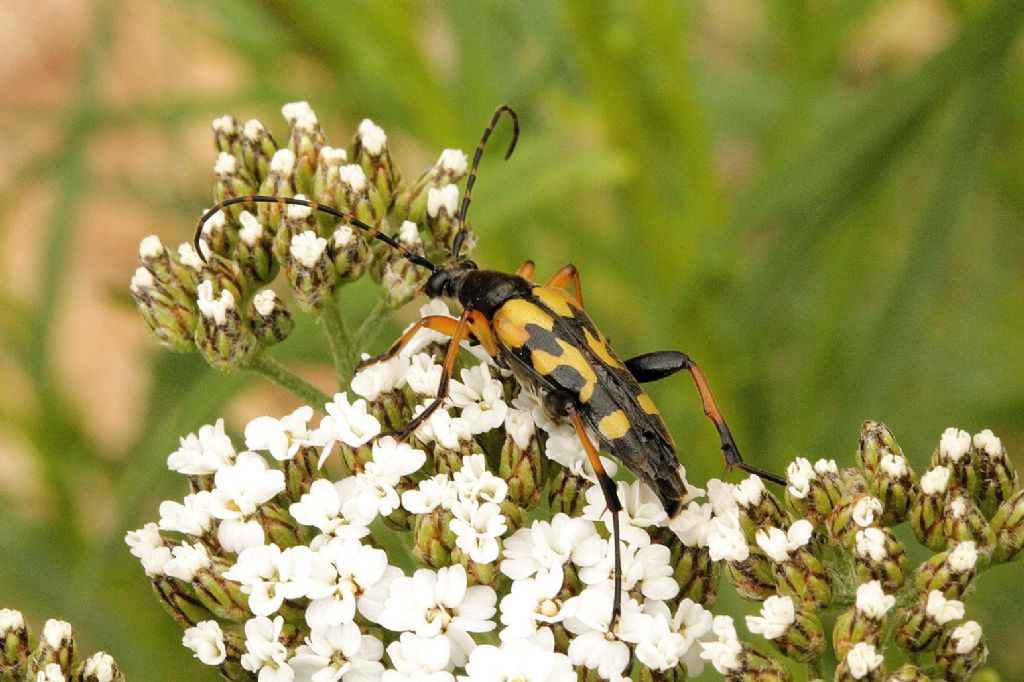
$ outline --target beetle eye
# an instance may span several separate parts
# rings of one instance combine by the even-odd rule
[[[470,260],[466,260],[462,263],[465,268],[474,270],[478,269],[478,265],[474,261]]]

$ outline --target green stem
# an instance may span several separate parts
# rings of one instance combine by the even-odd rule
[[[390,305],[382,299],[379,299],[364,321],[356,331],[355,338],[360,347],[369,347],[370,343],[379,332],[384,323],[388,318],[392,310]]]
[[[262,353],[257,356],[247,365],[248,369],[258,372],[268,379],[301,399],[311,406],[321,408],[331,399],[327,395],[288,369],[266,353]]]
[[[319,319],[323,326],[330,348],[340,386],[343,390],[352,378],[355,365],[355,349],[351,334],[345,324],[336,301],[331,300],[321,309]]]

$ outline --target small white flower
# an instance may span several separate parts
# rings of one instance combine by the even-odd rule
[[[403,492],[402,497],[402,506],[412,514],[426,514],[438,508],[449,509],[459,496],[458,488],[447,474],[437,474],[432,477],[420,482],[417,489]]]
[[[686,664],[689,676],[699,676],[703,671],[706,662],[701,655],[702,651],[698,642],[711,634],[714,616],[711,612],[689,598],[684,598],[680,603],[678,608],[671,620],[672,631],[682,634],[687,640],[687,648],[680,656],[681,661]]]
[[[686,547],[708,547],[708,533],[713,513],[712,507],[710,503],[701,504],[695,501],[690,503],[674,518],[669,521],[668,526]]]
[[[874,645],[864,642],[857,642],[848,652],[846,658],[846,662],[851,675],[855,679],[861,679],[869,675],[869,673],[879,668],[884,661],[884,657],[878,653]]]
[[[212,502],[212,493],[208,491],[200,491],[185,497],[181,503],[170,501],[162,501],[159,507],[159,529],[182,533],[193,536],[199,537],[211,530],[213,521],[210,511],[210,506]]]
[[[902,478],[910,474],[910,469],[905,456],[890,453],[883,455],[880,461],[880,470],[892,478]]]
[[[585,478],[592,482],[597,480],[587,455],[573,427],[568,425],[558,425],[549,434],[545,448],[545,455],[550,459],[564,466],[572,475]],[[601,461],[608,475],[614,477],[618,470],[618,465],[602,455]],[[597,442],[597,438],[591,437],[592,442]]]
[[[888,556],[887,541],[887,535],[879,528],[873,527],[869,527],[856,532],[855,539],[855,544],[857,555],[863,559],[869,559],[873,562],[877,563],[882,561]]]
[[[60,664],[56,663],[47,663],[44,668],[36,673],[35,682],[66,682],[66,678],[63,673]]]
[[[168,457],[167,464],[169,469],[185,475],[206,475],[215,473],[219,468],[233,464],[236,453],[230,439],[225,432],[223,419],[218,419],[214,425],[203,425],[196,434],[191,433],[180,439],[180,447]]]
[[[277,294],[271,289],[264,289],[257,292],[253,298],[253,305],[258,314],[265,317],[271,315],[275,308],[277,303]]]
[[[294,657],[288,661],[300,679],[308,679],[312,682],[337,682],[342,679],[351,682],[367,682],[380,679],[384,666],[379,662],[384,651],[382,642],[371,635],[362,635],[357,624],[351,623],[323,628],[314,628],[304,644],[297,647]]]
[[[734,491],[735,486],[717,479],[712,479],[707,482],[708,489],[707,493],[709,502],[716,516],[725,516],[739,509]]]
[[[280,640],[284,623],[283,616],[277,616],[273,621],[263,616],[258,616],[247,621],[244,625],[246,653],[241,656],[240,662],[243,668],[251,672],[259,672],[259,682],[284,682],[292,679],[292,670],[286,662],[288,655],[287,647]]]
[[[554,652],[550,647],[544,647],[533,641],[518,640],[504,642],[498,647],[491,645],[480,646],[473,650],[465,667],[468,675],[458,677],[460,682],[572,682],[578,678],[570,660],[566,655]]]
[[[194,652],[194,656],[204,664],[213,666],[222,664],[226,657],[226,648],[222,630],[217,621],[213,620],[199,621],[196,626],[188,628],[184,633],[182,640],[183,645]]]
[[[251,247],[255,246],[260,240],[264,232],[264,227],[254,215],[248,211],[242,211],[238,218],[241,225],[239,232],[239,236],[244,243]]]
[[[301,446],[309,443],[310,436],[308,424],[313,415],[313,409],[308,406],[303,406],[279,420],[265,415],[252,420],[245,427],[246,446],[251,450],[266,450],[277,460],[282,461],[294,458]]]
[[[749,556],[750,549],[747,543],[745,534],[741,528],[739,510],[734,508],[729,514],[715,516],[708,524],[706,534],[706,541],[710,558],[715,561],[725,560],[732,561],[745,561]]]
[[[858,500],[854,505],[852,513],[852,519],[857,526],[864,528],[874,525],[877,519],[883,513],[883,506],[881,500],[875,497],[865,495]]]
[[[961,457],[969,452],[971,445],[971,436],[965,431],[951,427],[946,429],[943,433],[940,439],[939,450],[940,456],[946,461],[953,463],[957,462]]]
[[[223,289],[218,296],[214,296],[212,283],[208,280],[200,284],[197,288],[197,305],[200,312],[205,318],[212,318],[217,326],[225,324],[228,312],[235,310],[235,300],[233,295],[228,289]]]
[[[485,455],[477,453],[463,458],[461,468],[452,475],[453,482],[461,499],[466,500],[479,499],[483,501],[499,503],[503,501],[507,495],[508,485],[504,480],[487,470]]]
[[[941,591],[937,590],[933,590],[928,593],[926,605],[926,613],[940,625],[962,618],[964,614],[964,605],[960,600],[946,599]]]
[[[214,477],[215,486],[212,492],[210,512],[214,517],[224,520],[245,518],[254,514],[258,507],[280,493],[285,487],[284,475],[282,471],[269,468],[265,459],[260,455],[247,451],[238,454],[234,464],[218,470]]]
[[[297,204],[287,204],[284,210],[287,218],[299,221],[309,218],[312,214],[312,209],[308,206]],[[296,194],[294,198],[301,200],[307,200],[306,196],[302,194]]]
[[[389,566],[386,551],[361,544],[357,541],[333,538],[317,552],[317,561],[315,573],[307,584],[306,596],[312,600],[306,611],[306,621],[314,629],[339,625],[353,621],[357,610],[369,619],[376,619],[387,596],[390,583],[402,574],[400,570]]]
[[[72,626],[68,622],[56,619],[48,619],[44,624],[42,638],[43,642],[51,649],[59,649],[66,645],[72,638]]]
[[[351,386],[353,392],[369,401],[377,400],[381,395],[393,392],[405,385],[410,363],[408,358],[398,355],[388,360],[373,363],[360,370],[352,379]],[[363,353],[362,360],[369,359],[369,355]]]
[[[311,230],[306,230],[300,234],[293,236],[290,243],[289,250],[292,259],[307,268],[313,268],[317,266],[327,247],[327,240],[319,236]]]
[[[355,193],[362,193],[366,191],[368,183],[365,173],[360,165],[356,164],[343,165],[339,169],[339,179],[341,183],[347,186]]]
[[[458,208],[459,190],[457,185],[453,184],[448,184],[441,188],[428,188],[427,207],[428,216],[435,218],[439,215],[440,211],[444,210],[449,217],[453,217],[457,214]]]
[[[467,421],[473,434],[484,433],[500,426],[504,423],[508,408],[503,399],[504,388],[501,382],[491,377],[489,367],[484,364],[479,364],[460,371],[461,381],[451,380],[449,388],[449,399],[454,406],[461,408],[461,417]]]
[[[810,462],[805,458],[799,457],[787,466],[787,474],[788,490],[792,496],[798,499],[803,499],[809,494],[810,490],[811,482],[818,477]]]
[[[411,631],[421,637],[446,636],[451,644],[451,662],[455,665],[463,665],[476,644],[469,633],[491,631],[496,626],[491,619],[495,612],[496,595],[492,587],[480,585],[468,587],[465,569],[460,564],[435,571],[419,568],[412,577],[401,577],[391,583],[389,596],[377,621],[386,628],[395,631]]]
[[[973,437],[973,444],[976,449],[991,458],[1001,458],[1003,454],[1003,448],[1001,440],[989,429],[984,429]]]
[[[237,172],[237,161],[234,156],[226,152],[220,152],[213,168],[216,175],[221,176],[232,175]]]
[[[212,562],[205,546],[198,543],[192,544],[185,543],[172,549],[172,559],[165,564],[164,573],[169,576],[188,582],[192,582],[198,572],[209,568]]]
[[[872,580],[858,586],[856,593],[856,610],[870,618],[876,620],[882,620],[888,612],[894,605],[896,600],[895,596],[885,594],[879,580]]]
[[[637,613],[628,615],[622,624],[620,637],[625,640],[636,644],[634,652],[637,661],[654,670],[663,671],[671,670],[679,665],[681,657],[689,648],[693,641],[684,635],[671,629],[665,608],[654,613]]]
[[[679,590],[679,584],[672,578],[673,568],[669,565],[670,550],[664,545],[650,543],[649,539],[641,547],[626,543],[620,548],[623,589],[628,592],[638,587],[645,598],[651,600],[667,600],[675,596]],[[609,537],[604,558],[595,565],[581,568],[579,572],[580,580],[589,585],[612,584],[613,577],[614,539]]]
[[[451,647],[448,639],[443,636],[428,638],[421,638],[410,632],[403,632],[398,640],[391,643],[387,648],[387,652],[394,669],[384,671],[381,682],[455,682],[455,678],[448,670]]]
[[[197,273],[201,272],[204,266],[204,262],[200,257],[193,245],[189,243],[183,243],[178,246],[177,251],[179,259],[184,266]],[[204,242],[200,243],[203,248],[205,253],[210,253]]]
[[[269,616],[277,612],[285,599],[295,599],[305,596],[310,586],[310,577],[313,572],[314,553],[306,546],[298,546],[282,549],[275,544],[247,548],[241,551],[234,565],[222,574],[225,578],[240,583],[242,593],[249,595],[248,605],[251,611],[257,616]]]
[[[25,628],[25,623],[23,614],[16,610],[4,608],[0,608],[0,635],[5,635]]]
[[[468,166],[468,160],[466,155],[462,150],[456,149],[444,149],[441,153],[436,165],[451,174],[460,177],[466,173]]]
[[[510,436],[517,447],[524,450],[528,447],[536,432],[536,425],[530,413],[516,408],[509,408],[506,415],[505,422],[505,427],[506,433]]]
[[[369,526],[376,516],[377,508],[373,494],[367,494],[366,504],[361,502],[358,483],[354,477],[348,477],[334,484],[325,479],[317,479],[311,484],[309,492],[302,495],[300,501],[290,505],[289,511],[299,524],[317,527],[324,535],[332,535],[349,539],[359,539],[369,534]]]
[[[775,639],[785,634],[796,620],[795,608],[792,598],[788,596],[780,596],[774,595],[769,597],[764,601],[760,612],[762,616],[746,616],[746,624],[751,633],[761,634],[767,639]]]
[[[709,661],[720,674],[727,675],[741,665],[739,657],[742,651],[742,646],[739,641],[732,618],[728,616],[715,616],[712,625],[712,631],[717,639],[710,641],[700,641],[702,659]]]
[[[499,634],[502,641],[531,638],[538,628],[562,621],[565,616],[564,605],[558,594],[562,591],[562,573],[558,571],[541,571],[535,577],[519,579],[512,582],[511,591],[500,601],[501,623],[505,626]]]
[[[647,485],[638,480],[631,482],[617,482],[617,495],[623,509],[620,513],[621,538],[626,542],[639,545],[647,544],[651,540],[644,529],[662,525],[669,519],[658,497]],[[597,486],[590,486],[585,493],[587,504],[583,510],[583,517],[591,520],[604,522],[606,528],[611,528],[611,513],[608,509],[602,490]]]
[[[287,177],[291,177],[294,173],[296,158],[294,152],[287,148],[283,148],[274,153],[269,164],[269,168],[271,172]]]
[[[766,491],[763,481],[759,476],[751,475],[736,486],[733,491],[734,498],[739,506],[745,508],[754,507],[758,505]]]
[[[435,362],[432,356],[426,353],[417,353],[411,357],[405,379],[408,386],[417,394],[422,396],[433,397],[437,395],[443,369],[442,365]]]
[[[358,128],[358,133],[362,147],[372,156],[379,156],[383,151],[387,141],[387,137],[383,129],[367,118],[362,121]]]
[[[978,646],[982,636],[982,628],[977,622],[973,621],[967,621],[953,629],[950,635],[956,645],[956,652],[960,655],[964,655],[969,653]]]
[[[89,680],[95,680],[98,682],[112,682],[115,676],[116,664],[112,656],[104,652],[98,652],[87,658],[82,667],[82,678]]]
[[[130,548],[130,552],[140,560],[147,576],[152,577],[163,575],[165,566],[172,558],[171,550],[165,543],[158,530],[157,523],[148,523],[142,528],[135,531],[129,531],[124,539]]]
[[[560,575],[564,564],[571,560],[578,566],[592,566],[604,557],[605,543],[597,533],[592,522],[578,518],[571,518],[560,512],[549,521],[536,520],[529,528],[521,528],[504,541],[504,558],[500,565],[501,572],[514,580],[531,576],[540,571],[557,570]]]
[[[788,560],[791,554],[808,543],[813,532],[813,527],[810,522],[805,519],[800,519],[792,524],[786,532],[774,527],[769,527],[767,531],[759,529],[755,534],[755,539],[758,545],[772,560],[780,563]]]
[[[956,544],[949,552],[947,559],[947,563],[952,571],[958,573],[964,573],[974,569],[978,558],[978,553],[975,541],[964,541]]]
[[[323,448],[319,464],[320,468],[336,442],[341,442],[351,447],[360,447],[381,433],[381,426],[378,420],[367,412],[367,403],[362,398],[350,404],[346,393],[339,393],[334,395],[334,400],[325,405],[326,415],[311,436],[312,441]]]
[[[499,552],[498,538],[506,532],[507,525],[499,504],[492,502],[481,502],[475,500],[457,500],[450,506],[454,517],[449,524],[449,529],[455,534],[457,547],[467,554],[471,560],[480,563],[489,563],[497,559]]]
[[[138,267],[133,275],[130,284],[130,288],[133,293],[140,293],[155,286],[156,281],[152,273],[144,267]]]
[[[628,646],[609,630],[611,625],[612,591],[603,586],[586,588],[578,595],[567,600],[565,606],[566,611],[565,628],[576,635],[569,644],[568,654],[573,664],[596,670],[601,677],[611,680],[619,680],[629,662],[630,654]],[[628,624],[630,615],[639,612],[640,608],[636,601],[626,597],[622,604],[622,625]]]
[[[313,123],[317,121],[316,115],[310,105],[305,101],[297,101],[299,102],[288,103],[282,106],[281,113],[291,126],[297,126],[300,122]]]
[[[376,496],[377,510],[380,515],[387,516],[400,506],[400,496],[395,488],[403,477],[418,471],[426,461],[426,453],[405,443],[401,443],[389,435],[375,441],[372,448],[372,459],[365,464],[364,471],[356,475],[360,490],[372,492]]]
[[[951,473],[950,469],[944,466],[937,466],[926,472],[921,478],[921,488],[924,493],[930,495],[938,495],[946,492]]]

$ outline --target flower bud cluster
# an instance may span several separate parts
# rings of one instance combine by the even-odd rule
[[[0,680],[29,680],[35,682],[122,682],[125,678],[112,656],[102,651],[83,659],[77,649],[71,625],[64,621],[52,619],[45,622],[38,643],[26,624],[22,612],[0,607]]]
[[[251,363],[261,350],[286,338],[294,326],[288,305],[268,288],[282,271],[299,309],[319,317],[344,285],[370,273],[379,284],[381,297],[394,308],[408,301],[423,284],[426,271],[405,260],[393,249],[346,222],[301,206],[260,203],[233,205],[217,213],[204,223],[200,236],[202,258],[189,243],[170,250],[155,236],[145,237],[140,246],[140,265],[131,280],[131,293],[145,321],[162,344],[178,352],[199,351],[215,368],[228,372]],[[392,159],[386,133],[369,119],[363,120],[347,149],[329,146],[315,113],[305,101],[284,105],[282,112],[291,129],[281,145],[257,119],[242,123],[227,115],[213,121],[214,145],[218,155],[214,167],[214,199],[218,201],[254,194],[312,200],[352,215],[412,250],[437,261],[449,256],[459,204],[459,181],[467,174],[467,157],[459,150],[444,150],[436,164],[409,186]],[[471,235],[462,251],[468,254],[473,242]]]
[[[783,505],[754,477],[730,489],[747,547],[734,546],[727,573],[742,596],[762,602],[760,614],[746,617],[748,629],[770,640],[782,655],[820,670],[826,643],[822,613],[837,613],[832,635],[837,680],[926,680],[928,675],[948,680],[968,680],[988,655],[978,623],[964,619],[964,600],[974,579],[985,567],[1019,557],[1024,518],[1020,484],[1000,440],[987,430],[973,436],[956,429],[945,430],[927,472],[918,478],[889,430],[879,422],[864,423],[855,468],[840,470],[833,461],[797,459],[788,469],[788,484]],[[893,528],[907,522],[916,540],[934,553],[914,568]],[[893,661],[930,654],[930,665],[906,666],[886,672],[886,657],[892,652]],[[719,516],[731,500],[719,491]]]

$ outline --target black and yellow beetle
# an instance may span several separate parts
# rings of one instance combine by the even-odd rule
[[[501,367],[511,370],[520,385],[538,397],[550,417],[570,420],[588,456],[613,517],[614,565],[615,596],[611,623],[618,617],[622,592],[618,512],[622,509],[613,480],[605,471],[598,454],[599,447],[611,453],[656,493],[670,518],[680,512],[687,490],[679,471],[674,441],[654,403],[640,385],[687,369],[695,383],[705,411],[716,427],[727,464],[783,485],[786,480],[744,463],[702,371],[686,354],[676,351],[652,352],[622,362],[584,310],[579,272],[572,263],[563,267],[542,286],[533,282],[534,262],[526,261],[514,274],[482,269],[459,253],[467,235],[466,218],[478,167],[488,138],[502,115],[507,113],[513,121],[513,137],[505,158],[513,152],[519,133],[518,118],[510,107],[503,105],[495,111],[477,146],[457,220],[459,228],[454,237],[450,259],[437,265],[348,213],[303,199],[254,195],[230,198],[203,214],[196,231],[196,250],[202,255],[199,242],[204,223],[223,208],[242,203],[271,203],[300,205],[335,216],[388,244],[407,260],[431,272],[422,290],[428,297],[457,299],[464,309],[460,317],[428,316],[419,320],[382,355],[364,361],[360,367],[392,358],[424,327],[450,336],[437,396],[429,406],[409,422],[398,436],[408,436],[441,405],[448,394],[448,385],[462,340],[480,344]],[[593,443],[586,428],[598,434],[599,444]]]

